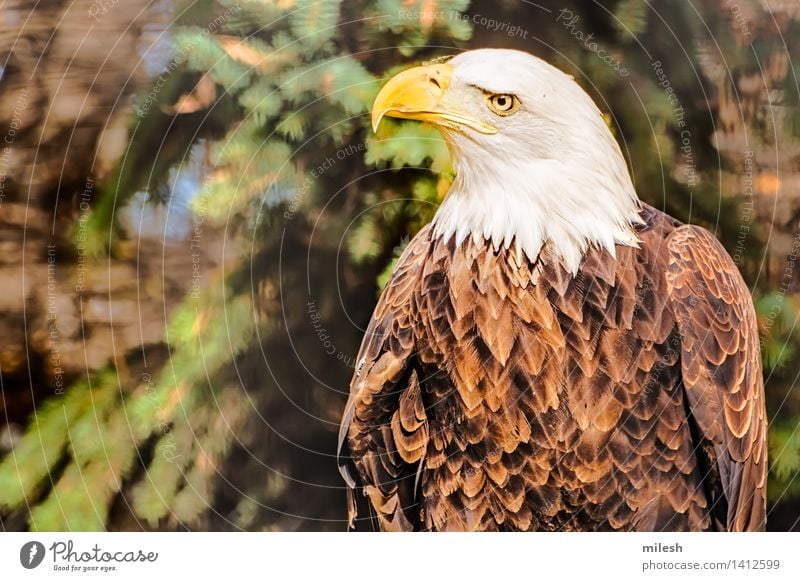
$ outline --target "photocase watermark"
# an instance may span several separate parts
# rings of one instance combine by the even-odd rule
[[[4,138],[4,143],[8,145],[13,143],[19,130],[22,126],[22,115],[28,104],[29,90],[26,88],[21,91],[16,100],[8,130]]]
[[[88,15],[96,21],[99,22],[101,18],[108,14],[121,0],[95,0],[90,6],[88,10]]]
[[[399,19],[419,21],[423,23],[431,23],[435,21],[449,20],[453,20],[462,16],[462,14],[458,12],[450,10],[432,10],[428,9],[416,10],[412,10],[401,9],[397,12]]]
[[[283,216],[286,220],[292,220],[296,214],[314,183],[318,179],[338,163],[356,154],[363,154],[366,150],[366,145],[362,142],[352,144],[348,144],[338,150],[332,155],[328,156],[314,167],[307,173],[305,178],[289,200]]]
[[[510,38],[520,38],[526,40],[528,39],[529,31],[520,26],[512,24],[506,21],[502,21],[487,17],[480,14],[469,15],[456,12],[452,12],[453,18],[463,20],[493,32],[497,32],[502,33]]]
[[[77,548],[72,540],[53,542],[48,549],[39,541],[28,541],[21,547],[19,557],[21,566],[27,569],[35,569],[43,563],[46,556],[50,555],[53,570],[61,572],[110,572],[119,570],[118,565],[139,563],[143,564],[157,562],[160,553],[153,551],[146,551],[142,549],[124,550],[107,550],[96,543],[88,548]]]
[[[46,262],[47,280],[46,318],[49,343],[49,354],[51,367],[54,379],[56,395],[64,395],[64,374],[62,366],[62,358],[60,348],[60,335],[57,324],[58,315],[57,302],[56,265],[56,243],[48,243],[47,248],[47,258]]]
[[[519,38],[525,40],[532,38],[530,31],[521,26],[506,21],[500,20],[480,14],[467,14],[456,11],[440,10],[399,10],[398,18],[418,21],[428,26],[437,21],[463,21],[496,33],[501,33],[510,38]],[[555,21],[560,24],[589,51],[593,53],[613,70],[622,77],[626,77],[631,73],[619,59],[597,41],[594,33],[587,33],[577,28],[582,18],[567,8],[559,10]]]
[[[309,300],[307,303],[307,312],[313,328],[316,335],[326,353],[331,356],[335,356],[337,360],[341,361],[350,368],[355,368],[355,358],[339,350],[334,343],[328,331],[322,324],[322,315],[318,310],[315,301]]]
[[[118,565],[139,563],[143,564],[157,562],[160,553],[152,551],[146,551],[142,549],[126,550],[106,550],[96,543],[87,549],[76,548],[72,540],[55,542],[47,549],[52,558],[53,570],[63,572],[110,572],[119,570]]]
[[[651,69],[654,73],[658,82],[658,86],[664,90],[672,109],[675,127],[679,132],[679,146],[682,169],[682,181],[692,188],[696,188],[698,181],[698,177],[695,158],[692,145],[692,136],[687,124],[685,111],[676,92],[672,86],[668,76],[660,60],[651,61]]]
[[[79,216],[76,222],[76,233],[75,238],[77,259],[75,293],[82,293],[85,289],[87,269],[87,250],[86,246],[88,227],[88,221],[90,216],[91,202],[95,188],[94,181],[91,177],[87,177],[78,201]]]
[[[744,152],[744,169],[743,180],[744,190],[743,192],[744,200],[742,204],[741,219],[737,240],[732,257],[737,266],[741,267],[743,263],[743,257],[747,239],[750,233],[754,207],[753,193],[754,181],[754,153],[751,149]]]
[[[650,369],[646,382],[641,392],[643,396],[651,395],[653,391],[662,389],[661,377],[666,370],[670,370],[678,363],[680,350],[680,335],[673,333],[666,342],[660,345],[653,345],[654,350],[660,347],[664,348],[657,361]],[[652,285],[649,278],[645,277],[637,288],[634,296],[632,318],[637,321],[642,315],[642,310],[647,305],[653,303],[653,295],[660,291]],[[609,356],[612,360],[630,360],[629,366],[623,371],[626,375],[638,369],[640,362],[638,357],[629,358],[626,354],[630,352],[629,336],[620,334],[612,346]]]
[[[172,432],[171,421],[167,413],[164,409],[161,399],[156,388],[155,383],[150,373],[144,372],[141,376],[141,380],[144,385],[147,396],[151,404],[156,411],[156,419],[157,423],[156,427],[164,437],[159,442],[158,451],[168,463],[175,464],[183,455],[176,450],[178,450],[175,436]]]
[[[630,73],[627,68],[622,65],[621,61],[612,54],[595,40],[594,33],[586,33],[578,28],[581,19],[579,15],[574,14],[571,10],[565,8],[560,10],[556,18],[556,22],[561,24],[574,38],[583,44],[584,48],[593,53],[602,61],[622,77],[627,77]]]
[[[19,556],[21,565],[26,569],[34,569],[41,564],[46,554],[45,546],[41,542],[35,541],[29,541],[21,547]]]
[[[733,21],[739,29],[743,36],[748,39],[752,39],[752,33],[749,22],[746,17],[739,3],[733,0],[725,0],[724,6],[727,8]]]
[[[16,138],[18,131],[23,127],[22,118],[23,112],[28,107],[29,94],[29,90],[26,88],[21,90],[16,100],[9,126],[2,143],[2,150],[0,150],[0,206],[6,197],[6,182],[8,175],[8,170],[12,162],[11,156],[13,151],[12,146]]]
[[[400,19],[417,21],[428,27],[435,22],[445,22],[464,21],[491,31],[502,33],[512,38],[528,39],[529,31],[520,26],[512,24],[506,21],[499,20],[479,14],[467,14],[453,10],[401,10],[397,13]]]
[[[143,118],[147,115],[152,107],[158,101],[158,96],[172,73],[182,65],[194,47],[190,44],[181,49],[169,62],[162,72],[155,81],[150,91],[144,99],[141,105],[136,107],[136,113],[138,117]],[[205,37],[214,33],[220,29],[229,18],[240,11],[241,7],[237,5],[233,5],[214,19],[203,28],[201,34]]]
[[[759,340],[762,351],[767,340],[770,336],[771,332],[777,318],[782,314],[786,295],[790,293],[796,278],[796,269],[800,252],[800,230],[793,237],[792,244],[789,253],[787,254],[785,266],[780,279],[777,291],[774,295],[774,301],[763,322],[761,334]]]
[[[781,296],[782,296],[790,292],[792,286],[796,281],[796,274],[795,272],[798,260],[798,255],[800,255],[800,233],[797,233],[793,238],[793,242],[789,254],[787,255],[786,264],[780,280],[778,291]]]
[[[681,346],[680,336],[674,333],[666,344],[667,349],[652,368],[648,376],[647,381],[642,390],[642,394],[646,396],[651,395],[654,390],[660,390],[664,388],[661,382],[661,377],[665,370],[671,369],[678,363]]]
[[[192,216],[192,228],[189,240],[192,266],[190,297],[195,300],[201,298],[202,284],[202,277],[201,262],[202,254],[200,250],[201,246],[203,230],[203,226],[208,210],[208,197],[202,194],[198,198],[198,203]],[[209,179],[204,186],[204,190],[210,185]]]

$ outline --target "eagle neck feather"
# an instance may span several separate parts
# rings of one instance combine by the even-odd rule
[[[457,147],[461,154],[454,156],[457,176],[433,220],[433,236],[447,242],[454,237],[457,246],[469,239],[476,244],[490,244],[495,248],[516,246],[534,263],[546,245],[569,273],[575,275],[583,257],[590,248],[604,249],[614,258],[616,245],[635,246],[639,243],[633,225],[642,223],[639,213],[641,208],[624,161],[615,144],[604,151],[594,151],[594,158],[561,160],[549,159],[499,159],[493,156],[463,155],[464,143]]]

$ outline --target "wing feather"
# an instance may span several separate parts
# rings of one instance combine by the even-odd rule
[[[738,531],[763,530],[765,526],[766,434],[766,416],[757,324],[751,296],[735,265],[719,242],[709,232],[694,226],[681,226],[668,237],[669,263],[667,277],[671,303],[681,337],[681,359],[683,382],[690,411],[700,438],[697,447],[710,473],[706,475],[706,485],[718,482],[724,498],[711,498],[717,505],[717,526],[723,530]]]
[[[353,525],[356,514],[352,491],[357,486],[349,467],[354,463],[365,491],[377,513],[378,523],[383,530],[409,530],[415,528],[419,513],[413,509],[416,486],[417,466],[424,456],[428,440],[427,424],[417,373],[412,364],[415,346],[414,292],[418,289],[430,246],[429,226],[419,232],[399,258],[392,277],[381,295],[363,339],[340,429],[338,445],[340,470],[349,488],[349,525]]]

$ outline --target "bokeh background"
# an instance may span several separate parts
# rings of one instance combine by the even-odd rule
[[[376,136],[369,129],[368,110],[383,79],[410,64],[476,47],[511,47],[529,51],[566,70],[594,96],[623,147],[641,198],[683,220],[709,227],[725,244],[752,289],[759,316],[770,425],[769,530],[800,530],[800,330],[800,84],[800,3],[795,0],[605,0],[601,1],[333,0],[0,0],[0,526],[5,530],[345,530],[345,493],[335,463],[336,432],[364,325],[396,258],[411,236],[430,219],[452,179],[447,152],[436,131],[416,123],[385,121]]]

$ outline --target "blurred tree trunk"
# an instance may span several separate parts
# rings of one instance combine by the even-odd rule
[[[160,340],[165,310],[156,301],[146,313],[137,309],[136,295],[164,302],[161,286],[186,286],[186,268],[168,268],[169,279],[159,282],[162,265],[157,244],[145,245],[130,253],[117,246],[110,257],[90,257],[81,241],[88,215],[98,194],[95,185],[108,176],[128,144],[132,94],[146,79],[140,49],[144,33],[167,16],[149,0],[128,0],[116,3],[81,0],[37,2],[14,0],[5,2],[0,15],[0,54],[7,55],[0,71],[0,310],[0,369],[3,385],[0,411],[10,426],[0,434],[0,454],[7,449],[38,400],[54,393],[60,394],[71,381],[116,359],[121,361],[131,349]]]

